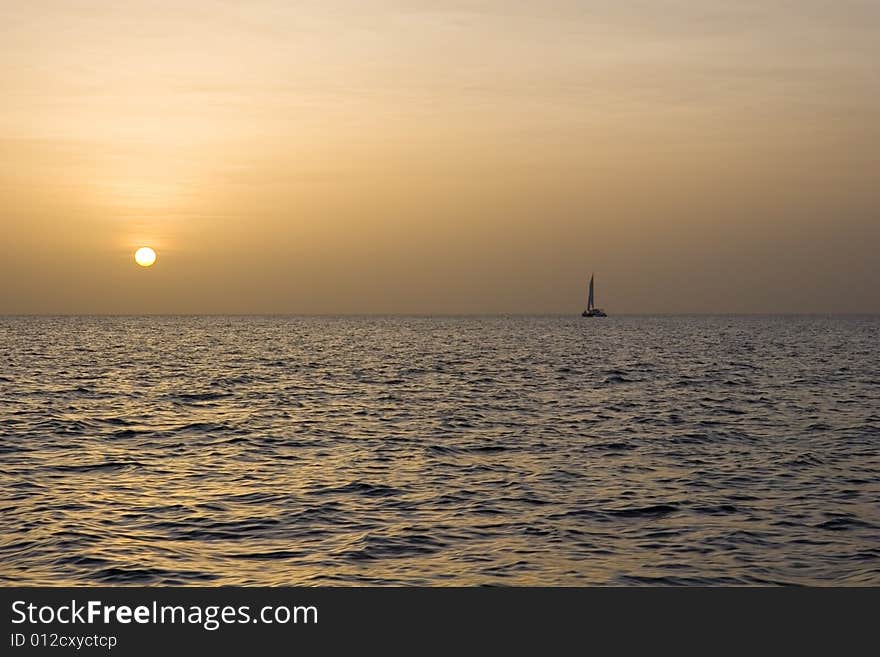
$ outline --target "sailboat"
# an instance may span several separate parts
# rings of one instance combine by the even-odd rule
[[[588,302],[587,309],[582,313],[582,317],[606,317],[607,315],[603,310],[596,307],[594,301],[594,276],[592,273],[589,283]]]

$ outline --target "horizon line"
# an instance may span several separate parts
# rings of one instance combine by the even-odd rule
[[[205,312],[187,313],[165,312],[146,313],[62,312],[41,312],[37,313],[0,313],[0,318],[37,317],[55,318],[68,317],[104,317],[108,318],[121,317],[421,317],[425,318],[436,317],[565,317],[581,318],[580,313],[554,312],[492,312],[488,313],[466,312],[433,313],[411,312]],[[684,312],[622,312],[609,315],[606,319],[617,317],[632,317],[741,316],[761,317],[880,316],[880,311],[854,311],[832,312],[805,311],[789,312],[747,312],[725,311],[688,311]]]

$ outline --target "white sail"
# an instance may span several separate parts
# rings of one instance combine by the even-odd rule
[[[588,285],[588,298],[587,309],[582,312],[582,317],[607,317],[606,313],[601,309],[597,308],[594,297],[594,276],[592,273]]]

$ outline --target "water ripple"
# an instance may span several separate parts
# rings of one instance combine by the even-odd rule
[[[428,318],[354,317],[0,318],[0,506],[7,530],[0,537],[0,582],[17,584],[278,585],[362,584],[645,585],[880,584],[880,339],[880,319],[873,317],[623,317],[594,321],[560,317]]]

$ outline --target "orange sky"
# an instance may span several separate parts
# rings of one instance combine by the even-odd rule
[[[584,306],[585,279],[596,270],[598,304],[613,312],[880,312],[880,124],[880,4],[873,0],[561,2],[250,1],[36,1],[4,4],[0,67],[0,225],[4,236],[0,272],[0,313],[577,312]],[[133,251],[145,243],[159,251],[159,263],[148,271],[134,265]]]

